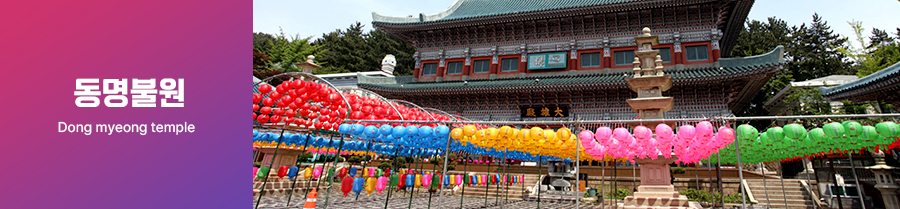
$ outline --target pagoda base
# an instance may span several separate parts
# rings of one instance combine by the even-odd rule
[[[632,195],[625,198],[623,203],[618,204],[618,207],[636,209],[655,209],[668,208],[672,209],[693,208],[702,208],[698,202],[690,202],[686,196],[680,194],[676,191],[670,181],[670,171],[669,164],[675,161],[676,156],[671,156],[667,158],[660,156],[655,159],[642,158],[644,159],[634,159],[640,165],[641,186],[638,187],[638,191]]]

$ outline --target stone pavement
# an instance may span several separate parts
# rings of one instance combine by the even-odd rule
[[[422,192],[414,194],[410,203],[410,194],[407,192],[395,192],[391,193],[391,198],[388,202],[388,208],[413,208],[417,209],[440,208],[461,208],[465,209],[482,208],[538,208],[538,203],[534,200],[510,200],[504,203],[504,199],[488,198],[486,202],[484,197],[474,197],[444,196],[442,205],[439,201],[439,197],[436,192],[432,197],[429,204],[429,194]],[[352,191],[346,198],[341,192],[335,187],[328,198],[328,208],[342,209],[349,208],[384,208],[385,200],[387,193],[386,191],[379,195],[375,192],[371,195],[366,195],[364,191],[360,193],[358,200]],[[264,196],[259,208],[272,209],[293,209],[302,207],[306,199],[302,191],[292,198],[290,207],[286,207],[287,195],[271,196]],[[567,201],[544,200],[540,204],[540,208],[558,208],[571,209],[576,207],[573,201]],[[580,202],[580,208],[596,209],[603,208],[614,208],[609,203],[603,207],[598,203]],[[325,203],[326,191],[323,187],[319,192],[317,200],[317,208],[326,208]]]

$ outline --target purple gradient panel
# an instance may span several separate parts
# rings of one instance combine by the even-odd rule
[[[132,1],[7,1],[0,4],[0,69],[3,117],[0,150],[0,208],[251,208],[251,138],[250,101],[252,1],[186,1],[182,0]],[[74,105],[75,78],[157,78],[185,78],[185,108],[112,108],[108,107],[80,108]],[[136,133],[93,133],[89,136],[79,133],[58,133],[56,124],[60,122],[88,124],[111,123],[115,124],[192,123],[198,130],[191,134],[149,133],[144,137]]]

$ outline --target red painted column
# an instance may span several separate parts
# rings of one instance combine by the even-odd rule
[[[713,49],[711,53],[711,59],[713,62],[717,61],[720,57],[721,56],[720,52],[721,53],[719,49]]]
[[[492,63],[491,65],[490,63],[489,72],[491,74],[497,74],[497,73],[499,70],[499,64],[496,64]]]
[[[601,66],[604,68],[611,68],[612,64],[611,65],[612,60],[611,57],[602,57],[601,62]]]
[[[680,43],[675,43],[674,46],[672,57],[673,58],[671,58],[675,65],[676,64],[683,64],[685,61],[683,50],[683,49]]]
[[[569,59],[569,67],[567,67],[567,69],[572,70],[578,70],[580,68],[579,61],[579,57],[576,56],[575,59]]]
[[[446,66],[441,66],[443,67],[438,67],[437,69],[436,76],[439,77],[443,77],[444,75],[445,70]]]
[[[521,73],[527,73],[527,62],[522,62],[527,60],[522,60],[521,58],[518,64],[518,72]]]
[[[471,65],[464,65],[462,69],[462,75],[466,75],[465,76],[471,75],[471,69],[472,69]]]
[[[417,65],[414,69],[414,76],[415,78],[419,78],[421,74],[420,68]]]

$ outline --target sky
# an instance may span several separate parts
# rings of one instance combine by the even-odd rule
[[[319,38],[324,33],[332,32],[338,29],[344,29],[358,21],[366,26],[364,30],[371,30],[372,12],[376,12],[382,15],[404,17],[410,15],[418,16],[419,13],[434,14],[443,11],[453,4],[456,0],[337,0],[321,1],[299,0],[256,0],[253,4],[253,31],[272,34],[276,34],[283,30],[286,36],[294,36]],[[872,27],[889,31],[892,35],[900,25],[894,15],[900,8],[900,1],[894,0],[756,0],[748,16],[748,20],[764,20],[768,17],[774,16],[786,21],[790,25],[798,25],[811,22],[813,13],[817,13],[826,20],[835,32],[850,38],[856,38],[847,22],[853,20],[862,21],[865,29],[864,35],[868,36]]]

